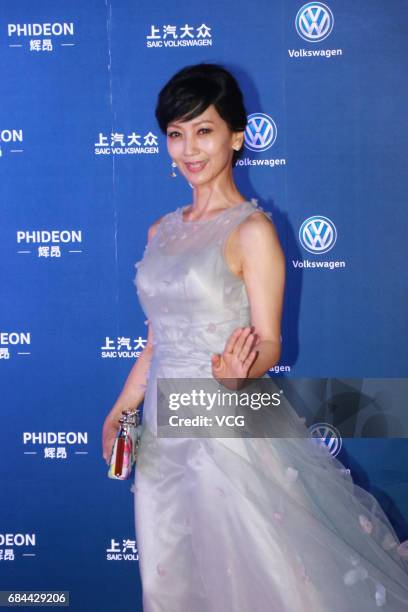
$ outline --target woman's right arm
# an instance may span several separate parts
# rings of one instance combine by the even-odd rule
[[[103,425],[102,435],[103,457],[108,464],[112,448],[118,430],[120,426],[119,419],[122,415],[122,410],[134,410],[140,405],[144,398],[150,364],[153,350],[152,351],[153,334],[150,322],[148,323],[148,335],[147,344],[131,369],[120,394],[106,418]]]
[[[103,425],[102,436],[103,457],[108,465],[116,434],[120,426],[119,419],[122,415],[122,410],[134,410],[140,405],[144,398],[153,350],[153,331],[150,322],[148,322],[148,333],[147,344],[133,366],[117,399],[112,408],[106,417]],[[160,218],[149,228],[148,235],[148,242],[152,239],[156,231],[161,218]]]

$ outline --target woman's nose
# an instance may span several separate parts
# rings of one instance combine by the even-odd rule
[[[188,136],[186,135],[184,139],[184,154],[187,155],[192,155],[196,153],[198,148],[197,143],[194,137],[195,136]]]

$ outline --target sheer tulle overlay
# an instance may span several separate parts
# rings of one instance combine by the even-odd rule
[[[227,338],[234,328],[250,324],[250,309],[244,284],[229,271],[223,256],[225,242],[231,231],[249,215],[261,209],[253,199],[225,210],[209,220],[184,222],[181,207],[164,217],[137,267],[135,282],[140,303],[154,328],[154,352],[144,401],[142,438],[133,487],[135,503],[135,524],[143,591],[144,612],[350,612],[366,612],[379,608],[392,612],[408,611],[408,544],[400,542],[390,522],[374,497],[356,484],[342,464],[308,435],[306,427],[291,406],[286,404],[283,412],[267,414],[269,433],[276,426],[276,438],[162,438],[157,436],[157,378],[211,378],[210,354],[223,350]],[[283,422],[287,437],[280,437],[278,429]]]

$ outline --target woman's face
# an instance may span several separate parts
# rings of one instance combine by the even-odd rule
[[[238,150],[242,146],[243,132],[231,132],[226,122],[222,119],[212,104],[200,115],[188,121],[177,121],[167,124],[167,146],[170,157],[176,162],[180,171],[193,187],[211,183],[224,174],[231,171],[231,161],[234,148]]]

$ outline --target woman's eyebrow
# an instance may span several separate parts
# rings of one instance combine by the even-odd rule
[[[206,120],[202,120],[195,122],[192,123],[193,126],[198,125],[202,123],[214,123],[214,121],[207,119]],[[182,125],[182,123],[171,123],[166,127],[181,127]]]

